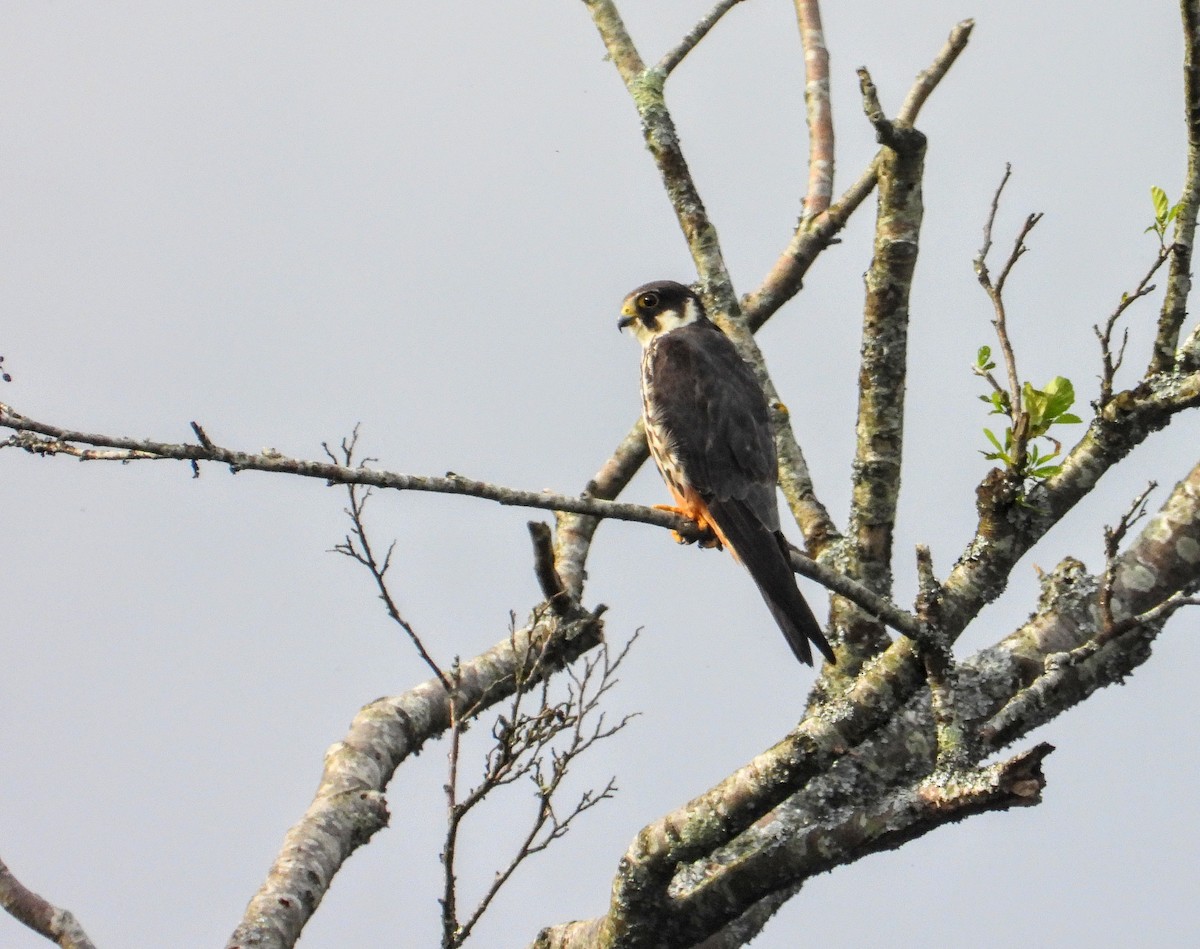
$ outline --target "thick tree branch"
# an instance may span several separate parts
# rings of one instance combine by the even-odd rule
[[[288,949],[293,946],[343,863],[389,821],[384,792],[396,768],[429,740],[449,729],[455,709],[469,709],[472,716],[512,695],[516,687],[529,688],[598,643],[603,633],[598,616],[580,611],[571,620],[563,620],[545,606],[536,610],[528,625],[515,631],[488,651],[457,667],[453,691],[448,693],[439,677],[432,679],[399,696],[376,700],[357,714],[345,738],[326,752],[323,774],[313,802],[299,822],[288,831],[281,850],[258,893],[251,900],[240,923],[227,944],[227,949]],[[531,657],[540,657],[535,676],[525,675]]]
[[[720,312],[736,312],[736,303],[716,232],[693,180],[681,147],[677,130],[665,102],[663,91],[666,75],[660,68],[645,68],[612,0],[585,0],[600,35],[629,92],[641,121],[644,140],[659,170],[668,197],[675,212],[702,283],[705,295]]]
[[[961,773],[998,746],[1077,704],[1098,688],[1120,681],[1149,656],[1148,644],[1161,625],[1163,604],[1178,603],[1181,592],[1200,583],[1200,469],[1198,465],[1178,487],[1122,557],[1113,576],[1118,614],[1143,624],[1061,675],[1062,657],[1095,638],[1102,629],[1099,605],[1100,576],[1089,577],[1078,562],[1068,562],[1047,577],[1040,610],[1021,630],[958,665],[955,692],[959,727],[983,740],[963,744],[963,761],[948,773]],[[947,771],[928,776],[938,759],[935,719],[929,692],[916,687],[888,713],[887,723],[815,776],[800,793],[726,845],[675,871],[662,899],[641,909],[658,914],[659,925],[691,926],[700,918],[719,928],[742,912],[760,921],[811,876],[884,847],[855,837],[853,828],[865,828],[897,798],[896,787],[911,784],[941,786]],[[600,919],[546,930],[539,945],[596,946]],[[867,676],[887,658],[908,654],[887,676],[898,675],[895,684],[908,683],[906,663],[917,664],[909,640],[901,640],[867,669]],[[682,811],[658,824],[680,837],[688,832]],[[860,692],[860,700],[891,702],[898,692]],[[837,706],[821,708],[817,714],[841,720],[844,710]],[[737,940],[720,940],[717,932],[715,945],[738,945]],[[1032,691],[1038,700],[1021,699]]]
[[[855,456],[852,472],[852,497],[849,532],[844,559],[847,572],[882,597],[890,595],[892,584],[892,541],[900,489],[910,292],[916,263],[923,212],[921,187],[926,138],[911,126],[885,118],[867,70],[858,70],[866,110],[883,147],[878,162],[878,204],[873,257],[865,279],[866,294],[864,303]],[[834,620],[850,658],[835,671],[839,677],[852,677],[863,660],[885,649],[889,641],[880,623],[839,601],[834,608]]]
[[[1014,564],[1096,485],[1102,476],[1152,433],[1166,427],[1177,413],[1200,405],[1200,372],[1159,377],[1117,395],[1098,413],[1077,445],[1065,456],[1060,473],[1033,487],[1019,504],[1004,473],[995,468],[976,490],[980,519],[975,536],[944,581],[943,613],[948,635],[955,640],[968,622],[1003,591]]]
[[[779,841],[777,847],[764,847],[738,863],[714,872],[699,886],[675,900],[670,917],[660,930],[664,935],[658,947],[689,946],[699,937],[735,920],[738,909],[791,885],[799,874],[806,878],[876,853],[893,850],[932,831],[974,815],[1039,804],[1045,781],[1040,765],[1054,747],[1044,743],[1009,759],[986,767],[938,772],[860,809],[843,812],[840,820],[817,826]]]
[[[642,62],[612,3],[605,0],[587,0],[595,24],[625,84],[641,120],[644,139],[655,162],[692,257],[710,314],[722,327],[754,369],[769,404],[775,407],[773,415],[781,485],[790,504],[797,504],[798,520],[810,551],[818,554],[820,545],[838,534],[823,506],[817,501],[809,470],[788,421],[788,415],[765,366],[763,356],[743,320],[721,250],[717,231],[708,215],[684,157],[678,134],[664,97],[665,72],[660,68],[633,70],[633,64]],[[705,20],[698,29],[703,36]]]

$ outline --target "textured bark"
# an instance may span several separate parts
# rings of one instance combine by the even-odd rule
[[[736,790],[727,783],[679,812],[643,831],[620,865],[608,919],[576,922],[542,931],[535,946],[572,947],[739,945],[736,939],[752,933],[812,875],[898,845],[936,827],[987,808],[1036,803],[1043,781],[1038,766],[1050,748],[1042,745],[997,766],[936,771],[937,743],[929,692],[918,685],[904,694],[904,677],[916,657],[905,639],[865,668],[863,678],[878,674],[879,689],[859,691],[857,699],[887,710],[884,724],[856,743],[850,728],[840,732],[846,744],[829,756],[801,791],[777,808],[762,807],[762,818],[725,844],[683,866],[666,865],[671,860],[693,857],[684,840],[710,842],[720,835],[720,793],[744,807],[766,785],[755,781],[770,772],[769,760],[743,770]],[[1089,575],[1081,563],[1069,559],[1045,578],[1038,612],[1014,634],[960,664],[956,694],[963,725],[985,737],[976,747],[976,760],[1086,699],[1097,689],[1123,680],[1146,659],[1165,616],[1128,631],[1075,663],[1063,655],[1092,641],[1103,630],[1099,603],[1100,575]],[[1200,464],[1178,486],[1114,566],[1114,611],[1117,619],[1142,614],[1200,585]],[[799,729],[815,719],[842,724],[854,715],[843,706],[819,708]],[[622,887],[658,889],[668,875],[667,891],[653,899],[617,898]],[[878,668],[889,656],[899,661],[886,669]],[[630,917],[649,912],[652,919]]]
[[[11,872],[5,863],[0,859],[0,906],[21,923],[64,949],[95,949],[94,945],[72,913],[55,906],[38,894],[24,886]]]
[[[281,849],[264,882],[247,907],[242,920],[228,942],[227,949],[282,949],[293,946],[345,860],[389,822],[384,792],[398,765],[450,727],[452,704],[476,715],[511,695],[519,677],[526,688],[535,683],[519,673],[529,665],[530,657],[542,655],[541,644],[552,641],[544,671],[553,672],[597,643],[603,632],[597,620],[586,614],[564,622],[550,609],[541,609],[527,625],[457,670],[454,694],[448,694],[439,679],[432,679],[400,696],[380,699],[360,710],[344,739],[326,752],[323,774],[313,802],[298,823],[288,831]]]
[[[873,259],[865,277],[866,290],[858,385],[859,394],[850,524],[843,555],[838,558],[844,571],[878,594],[890,597],[892,585],[892,540],[900,491],[910,292],[916,264],[923,211],[921,187],[925,149],[925,136],[908,126],[889,122],[880,115],[875,121],[884,144],[878,163],[878,204]],[[833,673],[838,679],[851,679],[863,661],[885,649],[889,641],[882,623],[843,600],[834,600],[833,617],[847,655]]]
[[[1187,302],[1191,287],[1191,264],[1197,213],[1200,208],[1200,3],[1195,0],[1182,0],[1181,5],[1184,45],[1184,101],[1187,137],[1187,169],[1173,233],[1173,252],[1148,373],[1169,372],[1176,368],[1176,351],[1182,326],[1187,314]],[[1200,367],[1195,353],[1187,348],[1181,368],[1193,370]]]

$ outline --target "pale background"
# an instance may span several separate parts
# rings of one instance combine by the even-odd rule
[[[222,445],[314,457],[361,421],[365,449],[384,468],[434,475],[449,470],[518,487],[578,491],[637,416],[637,345],[614,330],[620,298],[641,281],[694,275],[625,93],[581,3],[5,2],[0,7],[0,350],[15,378],[0,397],[31,417],[88,430],[186,441],[194,418]],[[343,492],[298,479],[164,464],[110,466],[1,454],[0,854],[26,883],[75,912],[104,949],[221,946],[316,785],[323,753],[363,703],[421,682],[428,674],[374,597],[366,572],[325,552],[345,533]],[[1184,163],[1178,9],[1172,3],[893,2],[826,3],[841,192],[876,149],[860,110],[853,68],[867,64],[891,113],[958,19],[977,18],[973,41],[921,115],[929,146],[924,237],[914,291],[904,500],[897,541],[897,595],[912,600],[912,545],[927,542],[944,574],[971,533],[985,418],[969,363],[990,334],[988,304],[970,269],[989,201],[1007,160],[1015,167],[995,237],[1002,253],[1028,211],[1047,213],[1011,283],[1010,312],[1022,372],[1037,384],[1062,373],[1093,398],[1100,359],[1092,331],[1152,261],[1150,185],[1178,196]],[[1182,946],[1195,936],[1196,615],[1176,617],[1143,670],[1035,735],[1053,743],[1045,802],[1038,808],[981,817],[811,882],[754,945]],[[602,913],[616,861],[640,826],[704,789],[790,728],[808,685],[749,582],[725,556],[674,547],[662,530],[610,523],[598,533],[586,602],[607,602],[610,638],[644,627],[612,706],[644,714],[584,763],[578,778],[599,785],[615,772],[621,795],[515,878],[478,931],[478,947],[524,946],[542,925]],[[718,227],[739,293],[753,289],[786,242],[805,186],[802,62],[791,3],[759,0],[739,5],[673,76],[667,90],[693,171]],[[379,496],[371,518],[378,540],[398,537],[398,593],[407,616],[442,660],[484,650],[538,599],[524,524],[532,514],[466,498]],[[826,503],[845,522],[862,277],[869,254],[873,199],[760,338]],[[301,940],[304,947],[436,945],[444,756],[440,744],[404,766],[388,791],[393,825],[351,859]],[[1099,569],[1102,531],[1155,471],[1165,492],[1197,459],[1194,417],[1154,437],[1018,567],[1010,591],[961,642],[964,654],[1007,633],[1033,608],[1034,571],[1071,552]],[[490,875],[531,804],[522,790],[466,827],[464,900]],[[625,0],[624,16],[645,57],[654,62],[710,4]],[[1146,357],[1158,297],[1131,310],[1130,381]],[[651,504],[666,498],[654,472],[643,471],[626,497]],[[0,947],[47,945],[2,916]]]

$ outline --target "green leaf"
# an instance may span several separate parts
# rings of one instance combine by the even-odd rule
[[[1005,461],[1007,463],[1011,463],[1005,448],[990,429],[985,428],[984,432],[987,438],[997,450],[997,454],[987,456]],[[1010,440],[1010,432],[1006,434],[1006,443]]]
[[[1064,377],[1056,376],[1046,386],[1044,390],[1046,397],[1046,417],[1051,420],[1056,419],[1070,408],[1076,399],[1072,383]]]
[[[1151,191],[1151,195],[1155,210],[1155,217],[1160,226],[1165,224],[1169,206],[1168,199],[1164,190],[1156,186],[1152,186]]]
[[[1082,419],[1073,413],[1064,413],[1056,418],[1056,424],[1078,424],[1082,422]]]
[[[977,357],[977,365],[982,369],[987,369],[995,364],[990,364],[991,349],[990,346],[984,345],[978,348]]]

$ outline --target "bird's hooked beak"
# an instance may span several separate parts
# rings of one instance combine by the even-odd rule
[[[621,311],[622,315],[618,321],[619,332],[635,322],[637,318],[635,306],[633,300],[627,300],[622,307]]]

